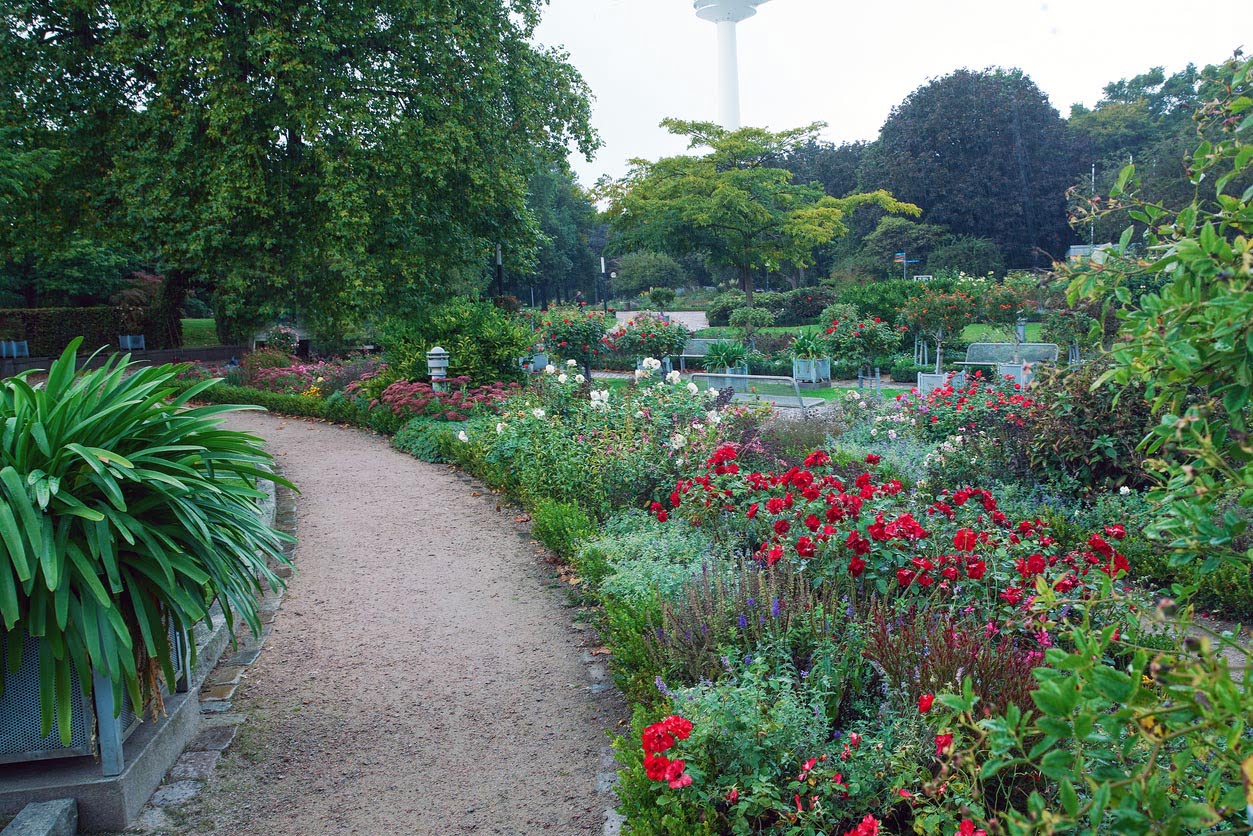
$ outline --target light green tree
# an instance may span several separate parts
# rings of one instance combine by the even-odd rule
[[[620,245],[683,254],[705,251],[712,263],[735,268],[746,295],[746,305],[751,306],[755,269],[775,269],[786,263],[801,267],[814,264],[814,250],[848,231],[843,219],[859,205],[875,204],[890,212],[917,215],[921,210],[882,191],[839,198],[828,196],[821,185],[796,183],[791,172],[779,166],[786,155],[813,140],[822,123],[777,133],[751,127],[730,131],[710,123],[666,119],[661,124],[674,134],[689,136],[691,149],[708,149],[702,156],[674,156],[652,162],[636,159],[626,178],[603,185],[603,193],[610,200],[609,219],[620,236]]]

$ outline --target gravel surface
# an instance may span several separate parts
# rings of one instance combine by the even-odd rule
[[[588,652],[595,635],[572,622],[574,613],[522,524],[490,492],[448,468],[422,463],[391,449],[383,439],[355,430],[252,413],[230,416],[229,425],[265,437],[287,476],[299,487],[297,571],[261,656],[234,697],[234,710],[250,717],[208,788],[178,814],[178,831],[247,834],[600,834],[608,798],[596,788],[609,729],[619,729],[626,710],[616,690],[591,687],[588,662],[603,679],[603,667]]]

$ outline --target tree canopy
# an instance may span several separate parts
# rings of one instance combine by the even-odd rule
[[[1061,257],[1072,236],[1067,223],[1066,189],[1073,183],[1077,167],[1074,147],[1062,119],[1035,84],[1020,71],[999,69],[980,72],[961,70],[918,88],[893,110],[878,138],[864,153],[860,188],[883,188],[923,209],[923,221],[948,227],[954,234],[989,238],[1001,248],[1012,266],[1047,265],[1051,256]]]
[[[481,279],[497,242],[532,262],[538,240],[535,215],[527,207],[527,179],[537,167],[565,157],[568,142],[588,154],[596,145],[584,82],[560,52],[538,48],[531,40],[544,0],[390,0],[368,4],[299,5],[254,0],[208,5],[190,0],[153,3],[146,0],[18,0],[4,12],[0,38],[0,126],[21,154],[40,152],[49,175],[21,185],[28,214],[38,211],[43,226],[24,220],[29,248],[47,249],[69,233],[130,245],[170,277],[175,291],[196,277],[213,283],[222,321],[243,326],[280,312],[295,313],[330,330],[362,307],[412,305],[449,286],[469,286]],[[15,180],[1,156],[0,185]]]
[[[669,157],[655,161],[635,160],[628,175],[608,187],[609,215],[622,247],[650,249],[678,254],[705,251],[712,262],[735,268],[751,307],[754,269],[775,269],[785,263],[803,267],[813,263],[815,249],[848,231],[842,219],[859,205],[875,204],[890,212],[917,214],[918,208],[897,200],[885,191],[835,198],[826,194],[821,185],[795,182],[792,173],[778,164],[786,155],[813,140],[821,124],[775,133],[753,127],[730,131],[711,123],[667,119],[661,124],[675,134],[689,136],[689,149],[708,148],[706,154]]]

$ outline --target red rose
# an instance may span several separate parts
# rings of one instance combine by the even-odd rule
[[[974,531],[968,528],[962,528],[957,531],[953,538],[954,547],[961,551],[972,551],[975,547],[977,541]]]
[[[952,749],[953,743],[953,734],[939,734],[935,736],[935,749],[937,758],[942,758]]]
[[[920,713],[927,713],[931,710],[934,700],[934,694],[922,694],[918,700],[918,709]]]

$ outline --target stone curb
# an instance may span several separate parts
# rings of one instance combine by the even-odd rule
[[[0,836],[73,836],[77,833],[78,822],[77,803],[72,799],[61,799],[52,801],[27,804],[13,820],[0,832]]]

